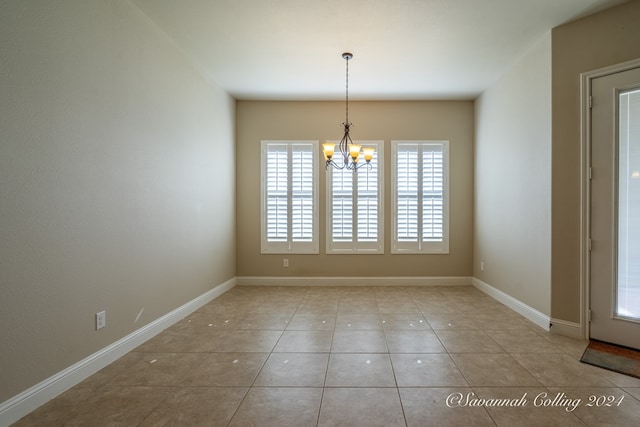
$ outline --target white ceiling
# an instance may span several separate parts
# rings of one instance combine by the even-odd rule
[[[582,16],[622,3],[627,0],[132,0],[135,4],[180,46],[206,76],[238,99],[305,100],[343,99],[345,90],[345,62],[340,54],[348,50],[355,55],[349,63],[349,94],[351,99],[403,100],[426,99],[472,99],[482,92],[552,28]]]

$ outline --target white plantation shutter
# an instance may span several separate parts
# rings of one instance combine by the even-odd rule
[[[375,151],[371,169],[365,165],[356,171],[345,169],[335,169],[331,168],[327,170],[327,253],[384,253],[382,212],[383,206],[382,176],[381,161],[383,154],[384,146],[382,141],[360,141],[356,143],[369,147],[375,147]],[[365,162],[362,153],[359,162]]]
[[[357,239],[361,242],[377,242],[378,238],[378,226],[379,196],[378,198],[379,189],[377,160],[374,153],[375,166],[370,170],[367,166],[357,170]]]
[[[277,145],[273,144],[267,152],[266,171],[266,189],[267,207],[266,211],[267,225],[267,240],[271,242],[286,242],[288,239],[288,208],[289,204],[288,195],[288,147],[285,145]]]
[[[392,235],[392,253],[448,253],[448,141],[392,141],[393,160],[392,165],[393,176],[392,203],[393,226]]]
[[[427,149],[423,149],[422,158],[422,201],[422,242],[440,242],[444,239],[443,226],[444,222],[443,218],[444,214],[443,209],[443,183],[444,179],[443,175],[444,171],[443,164],[443,151],[441,146],[431,145]]]
[[[418,149],[417,145],[407,145],[398,150],[396,159],[397,169],[396,180],[397,202],[397,240],[407,242],[417,242],[419,234],[418,207],[419,184],[418,175]]]
[[[331,190],[332,194],[331,201],[331,209],[332,231],[331,236],[333,241],[350,242],[353,240],[353,214],[354,210],[353,191],[353,186],[354,176],[353,172],[348,170],[330,169],[332,180]]]
[[[313,154],[315,147],[294,145],[292,148],[293,163],[291,168],[292,174],[292,230],[291,234],[293,242],[312,242],[314,235],[314,193],[313,188],[314,184],[313,173],[316,167]]]
[[[317,166],[316,155],[318,148],[318,141],[262,141],[262,201],[263,211],[261,216],[262,230],[262,240],[261,249],[262,253],[318,253],[317,220]]]

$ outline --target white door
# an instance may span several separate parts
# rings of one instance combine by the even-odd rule
[[[640,349],[640,67],[630,70],[592,79],[591,140],[591,246],[590,297],[591,311],[590,338]]]

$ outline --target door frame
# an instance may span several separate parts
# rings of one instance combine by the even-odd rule
[[[591,218],[590,214],[591,198],[591,185],[590,174],[592,138],[591,133],[591,84],[594,79],[640,67],[640,58],[633,60],[581,73],[580,77],[581,81],[580,94],[581,118],[581,184],[580,241],[580,329],[581,337],[587,340],[590,338],[590,311],[591,301],[590,292],[591,288],[590,277],[591,266],[590,253],[590,238],[591,232],[590,228]]]

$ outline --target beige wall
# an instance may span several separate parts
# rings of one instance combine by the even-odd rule
[[[0,1],[0,326],[0,402],[19,393],[235,276],[234,147],[234,101],[220,90],[207,84],[170,40],[126,0],[84,1]],[[94,331],[94,314],[106,309],[107,327]]]
[[[344,119],[344,102],[278,102],[238,101],[236,111],[237,125],[237,271],[238,276],[442,276],[470,276],[472,271],[473,161],[473,101],[443,102],[349,102],[349,118],[354,124],[351,134],[353,139],[385,140],[385,255],[326,255],[325,250],[325,169],[321,166],[319,201],[320,255],[260,255],[260,143],[261,139],[314,140],[340,139],[342,130],[340,124]],[[446,139],[450,141],[451,211],[450,255],[390,255],[390,143],[391,139]],[[289,268],[282,268],[282,261],[285,257],[289,259]]]
[[[630,60],[640,58],[640,1],[637,0],[556,28],[552,31],[552,121],[553,125],[552,166],[552,279],[551,312],[553,318],[578,323],[580,319],[580,244],[581,193],[580,80],[581,73]]]
[[[551,113],[549,107],[551,100],[551,34],[547,33],[544,38],[533,46],[497,81],[476,100],[476,128],[474,214],[474,261],[473,276],[545,314],[550,316],[550,309],[551,167]],[[479,267],[482,261],[484,270]]]

